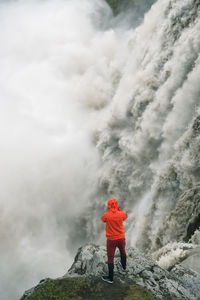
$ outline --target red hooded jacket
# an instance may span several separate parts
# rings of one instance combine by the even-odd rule
[[[117,200],[114,198],[112,198],[108,200],[108,211],[103,214],[101,218],[103,222],[106,222],[106,226],[105,231],[106,229],[106,235],[107,239],[112,240],[120,239],[125,237],[125,234],[123,226],[123,221],[128,217],[127,213],[120,209],[118,206]]]

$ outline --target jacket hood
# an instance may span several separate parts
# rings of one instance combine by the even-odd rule
[[[116,198],[112,198],[108,199],[108,201],[107,206],[110,211],[115,212],[118,210],[118,203]]]

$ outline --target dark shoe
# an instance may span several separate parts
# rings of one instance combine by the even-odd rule
[[[121,256],[121,261],[122,267],[125,271],[126,269],[126,256]]]
[[[107,282],[112,284],[113,282],[114,281],[110,279],[109,276],[103,276],[101,277],[103,281]]]

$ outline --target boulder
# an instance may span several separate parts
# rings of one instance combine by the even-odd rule
[[[170,272],[161,268],[150,256],[145,255],[135,248],[131,247],[127,249],[127,268],[125,272],[121,266],[119,252],[116,251],[114,267],[114,272],[115,280],[125,283],[132,283],[140,285],[147,288],[149,290],[157,297],[164,299],[170,299],[170,297],[182,297],[190,300],[194,299],[198,299],[198,295],[189,286],[184,284],[185,282],[181,276],[181,281],[174,271]],[[107,256],[105,247],[94,245],[87,245],[80,248],[71,267],[65,276],[74,276],[78,275],[95,276],[101,276],[102,274],[107,273]],[[194,278],[195,283],[200,287],[200,277],[197,273],[193,272],[191,278]]]
[[[116,252],[114,263],[114,283],[111,285],[101,280],[101,275],[107,274],[107,256],[105,247],[91,244],[79,248],[77,254],[71,267],[63,277],[54,280],[48,279],[41,281],[39,285],[26,292],[20,300],[38,300],[36,299],[46,300],[52,298],[62,300],[61,291],[69,297],[65,299],[97,299],[106,300],[113,299],[118,300],[135,299],[139,300],[152,299],[162,299],[171,300],[177,299],[200,300],[200,277],[198,273],[186,269],[182,266],[175,266],[170,272],[161,268],[150,256],[145,255],[138,250],[131,247],[127,249],[127,268],[124,272],[121,265],[119,251]]]

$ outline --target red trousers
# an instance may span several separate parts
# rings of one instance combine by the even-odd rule
[[[108,240],[107,238],[107,248],[108,264],[115,262],[114,261],[114,256],[116,247],[118,247],[120,252],[121,256],[126,256],[125,247],[125,238],[120,238],[122,239],[112,240]]]

